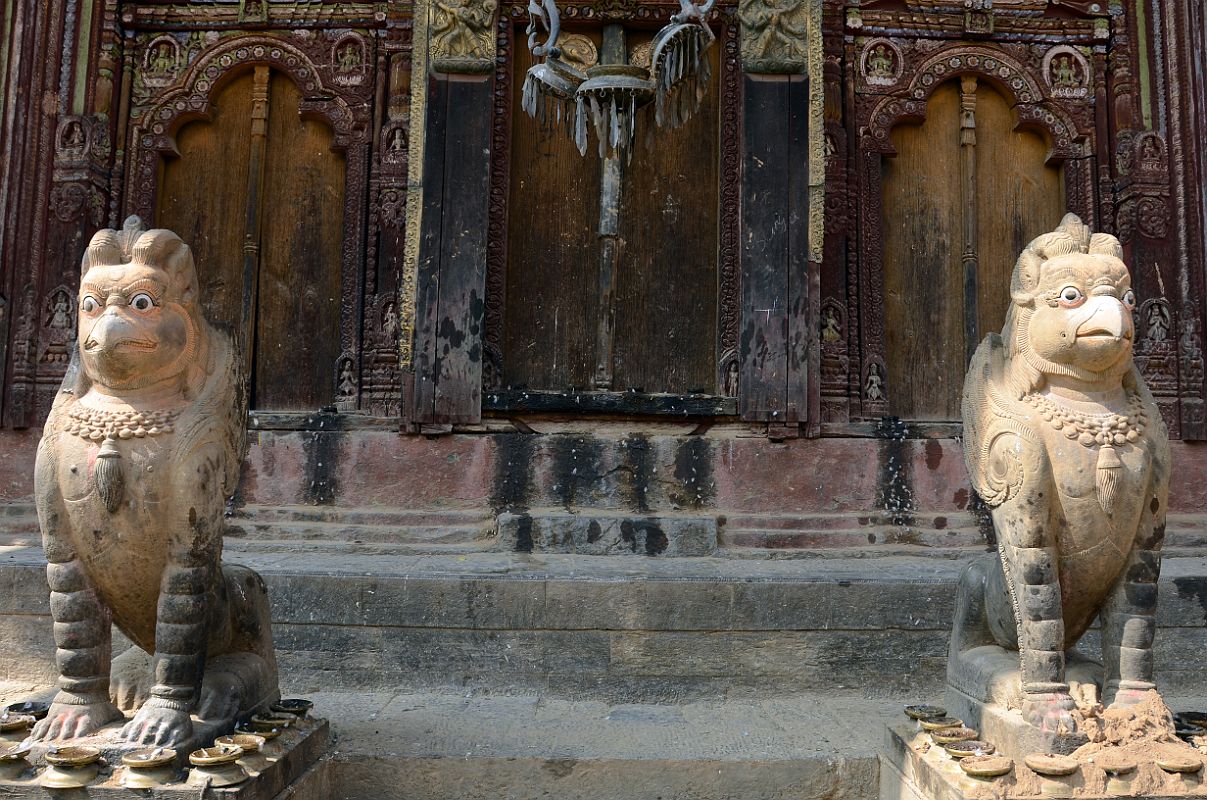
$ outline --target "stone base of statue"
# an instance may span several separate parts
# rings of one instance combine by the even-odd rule
[[[1014,759],[1008,773],[995,777],[974,777],[965,772],[959,761],[951,756],[913,721],[887,726],[880,771],[880,800],[973,800],[1041,798],[1076,798],[1080,800],[1101,800],[1124,797],[1144,797],[1153,800],[1201,800],[1207,797],[1207,788],[1203,781],[1203,772],[1169,772],[1141,758],[1132,758],[1133,771],[1118,775],[1108,773],[1092,759],[1083,759],[1075,771],[1066,775],[1041,775],[1028,768],[1022,759]]]
[[[967,727],[978,731],[980,739],[993,743],[1002,754],[1018,759],[1030,753],[1048,753],[1069,754],[1089,741],[1083,733],[1065,734],[1042,731],[1027,722],[1019,710],[1022,705],[1019,654],[996,645],[985,645],[950,654],[949,658],[945,704],[949,716],[961,719]],[[1102,665],[1073,651],[1066,655],[1066,677],[1073,697],[1092,701],[1100,696]]]
[[[66,741],[33,743],[23,761],[0,761],[0,797],[16,800],[45,800],[49,793],[55,797],[126,798],[136,795],[157,798],[223,797],[232,800],[271,800],[285,796],[293,800],[321,800],[327,796],[324,782],[310,793],[308,775],[324,753],[330,735],[326,719],[299,718],[289,726],[257,734],[261,740],[235,736],[243,751],[236,759],[223,757],[213,740],[230,732],[193,716],[194,735],[175,749],[176,758],[150,768],[134,768],[123,762],[123,757],[140,751],[158,754],[162,751],[117,740],[126,719],[109,724],[93,736]],[[61,763],[93,748],[101,752],[100,760],[90,764]],[[190,762],[189,754],[207,747],[210,763],[197,766]]]

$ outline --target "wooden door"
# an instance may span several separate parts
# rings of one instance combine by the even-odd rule
[[[331,149],[332,132],[324,123],[300,116],[301,93],[288,76],[261,68],[240,74],[221,88],[211,102],[211,119],[187,124],[176,135],[179,157],[163,163],[155,224],[175,231],[194,249],[205,310],[210,319],[235,331],[246,331],[252,408],[310,411],[334,401],[335,365],[339,355],[342,232],[345,165],[343,155]],[[244,245],[250,228],[258,247],[248,270]],[[246,318],[244,314],[245,298],[255,298]],[[254,98],[267,95],[258,113]],[[267,114],[258,129],[253,116]]]
[[[959,420],[960,396],[970,352],[986,334],[1001,330],[1009,300],[1009,281],[1017,255],[1033,238],[1056,227],[1065,209],[1060,169],[1045,164],[1047,145],[1039,134],[1017,130],[1008,99],[983,82],[969,85],[954,81],[939,87],[928,102],[924,124],[898,126],[891,134],[897,156],[884,160],[885,322],[890,411],[896,417],[921,420]],[[973,109],[971,137],[961,123],[961,103]]]
[[[656,128],[652,114],[639,114],[636,148],[623,172],[618,229],[620,255],[615,276],[610,390],[681,394],[716,393],[719,206],[719,46],[712,47],[712,85],[700,110],[679,130]],[[599,366],[602,359],[599,330],[604,305],[599,276],[602,246],[599,234],[602,179],[593,133],[585,158],[562,130],[550,130],[518,109],[523,80],[532,58],[525,48],[517,48],[513,94],[517,106],[513,114],[507,275],[503,335],[503,386],[556,390],[599,388]],[[630,54],[652,38],[648,33],[626,31]],[[602,47],[599,29],[576,32]]]

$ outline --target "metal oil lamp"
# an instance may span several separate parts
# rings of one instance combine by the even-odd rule
[[[716,39],[704,20],[716,0],[698,6],[687,0],[680,0],[681,10],[654,38],[649,68],[621,63],[622,59],[588,68],[585,73],[562,61],[557,42],[560,32],[560,19],[555,0],[529,0],[528,46],[535,57],[546,59],[530,68],[523,85],[522,108],[537,120],[572,130],[575,143],[583,156],[587,148],[589,127],[594,129],[601,158],[630,158],[636,136],[638,111],[654,103],[654,120],[659,127],[676,128],[691,118],[698,109],[711,79],[711,63],[706,53]],[[538,43],[542,28],[546,36],[544,43]]]

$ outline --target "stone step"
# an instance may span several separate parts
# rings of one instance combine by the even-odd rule
[[[917,557],[792,560],[701,558],[670,559],[510,553],[406,554],[376,555],[302,551],[242,552],[232,545],[226,558],[256,568],[267,580],[273,606],[274,634],[285,675],[292,684],[367,692],[393,686],[463,687],[469,690],[545,691],[565,697],[637,702],[756,696],[764,692],[830,692],[851,697],[927,693],[941,689],[960,560]],[[48,599],[40,547],[0,546],[0,640],[5,648],[0,677],[51,680],[53,653]],[[1168,690],[1184,692],[1207,681],[1207,664],[1195,656],[1207,643],[1207,558],[1167,558],[1163,569],[1156,658],[1159,679]],[[1094,653],[1095,636],[1091,631],[1085,646]]]
[[[285,696],[303,696],[314,701],[313,715],[328,718],[332,735],[320,782],[327,787],[326,800],[371,800],[404,796],[409,800],[488,800],[553,797],[563,800],[649,800],[653,798],[776,800],[788,798],[825,798],[829,800],[872,800],[877,797],[879,773],[878,749],[885,721],[901,715],[898,701],[806,695],[771,696],[757,699],[676,704],[613,704],[591,701],[572,701],[534,694],[504,695],[457,692],[310,692],[306,686],[283,686]],[[48,698],[49,691],[0,686],[4,702]]]

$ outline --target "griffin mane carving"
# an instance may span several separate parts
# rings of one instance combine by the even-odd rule
[[[981,703],[1002,701],[1020,711],[1026,723],[1049,737],[1077,741],[1077,727],[1065,656],[1100,614],[1103,622],[1101,698],[1109,705],[1131,705],[1154,687],[1152,645],[1155,630],[1156,590],[1168,495],[1169,450],[1167,432],[1153,398],[1132,361],[1135,298],[1119,242],[1112,235],[1094,234],[1071,213],[1056,230],[1037,238],[1020,254],[1011,281],[1011,302],[1002,334],[987,336],[972,359],[963,391],[964,455],[973,486],[991,511],[1000,557],[968,568],[962,580],[948,674],[949,686]],[[1017,652],[1018,675],[1006,699],[985,684],[989,666],[1001,651]]]

